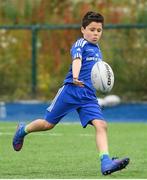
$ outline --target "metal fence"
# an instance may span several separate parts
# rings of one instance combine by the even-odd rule
[[[78,24],[59,25],[53,25],[49,24],[51,25],[6,25],[0,26],[0,30],[4,29],[7,30],[29,30],[31,33],[31,69],[31,91],[35,98],[37,83],[37,50],[38,32],[44,30],[48,31],[55,30],[61,30],[59,31],[66,30],[75,29],[75,30],[80,28],[80,25]],[[129,29],[145,29],[147,28],[147,24],[115,24],[113,25],[106,25],[105,28],[107,30],[112,30]]]

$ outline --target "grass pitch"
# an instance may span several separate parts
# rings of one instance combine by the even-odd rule
[[[23,149],[19,152],[15,152],[12,147],[12,140],[16,127],[16,123],[9,122],[1,122],[0,125],[0,178],[12,179],[26,179],[74,179],[113,179],[111,178],[126,179],[147,178],[147,173],[146,169],[147,161],[147,123],[110,123],[108,126],[109,144],[111,156],[130,157],[131,161],[128,167],[121,171],[108,176],[102,176],[100,172],[100,163],[99,161],[95,143],[95,131],[93,127],[89,125],[85,130],[78,124],[60,124],[56,126],[53,130],[45,132],[33,133],[26,137]]]

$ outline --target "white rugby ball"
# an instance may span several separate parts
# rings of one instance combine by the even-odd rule
[[[99,61],[95,63],[92,69],[91,74],[91,80],[93,85],[95,89],[104,93],[110,92],[113,87],[114,83],[114,74],[112,69],[109,64],[103,61]]]

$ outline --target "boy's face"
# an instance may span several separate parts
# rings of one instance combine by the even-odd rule
[[[84,38],[88,41],[94,44],[96,44],[99,40],[101,37],[103,28],[102,27],[102,23],[95,22],[91,22],[85,29],[82,27],[81,26],[81,31],[83,35]]]

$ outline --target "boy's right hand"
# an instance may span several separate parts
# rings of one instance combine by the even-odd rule
[[[81,87],[84,87],[84,83],[81,81],[77,79],[79,78],[73,78],[73,84]]]

